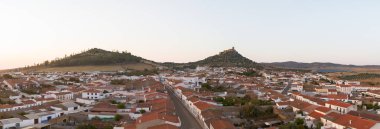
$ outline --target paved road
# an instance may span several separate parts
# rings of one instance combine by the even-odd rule
[[[192,115],[186,108],[179,99],[179,98],[174,95],[174,93],[169,90],[168,92],[170,97],[172,100],[174,104],[176,111],[177,114],[180,118],[182,123],[181,128],[182,129],[202,129],[202,128],[197,121]]]
[[[288,81],[288,85],[286,86],[282,92],[282,94],[287,94],[290,89],[292,84],[291,81]]]

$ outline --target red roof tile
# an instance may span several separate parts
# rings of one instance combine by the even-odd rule
[[[352,128],[361,129],[369,129],[375,125],[376,123],[376,122],[371,120],[363,119],[359,117],[350,115],[348,114],[346,114],[342,116],[335,120],[334,123],[338,123],[337,124]]]
[[[163,124],[161,125],[153,126],[146,129],[179,129],[179,128],[173,125],[167,124]]]
[[[225,119],[215,119],[217,120],[212,120],[210,124],[211,124],[214,129],[236,129],[233,124],[229,121]]]
[[[319,119],[323,116],[325,115],[320,113],[319,113],[315,111],[311,113],[310,112],[309,116],[315,119]]]
[[[346,108],[352,106],[351,104],[342,102],[341,101],[333,100],[329,100],[331,101],[327,101],[326,104],[335,105],[335,106],[344,107]]]
[[[213,108],[216,106],[207,103],[205,102],[199,101],[194,104],[198,109],[202,111],[208,109]]]

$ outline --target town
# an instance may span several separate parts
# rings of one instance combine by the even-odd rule
[[[0,83],[1,89],[0,110],[0,128],[5,129],[19,128],[28,129],[40,128],[47,129],[146,129],[249,129],[257,128],[274,129],[380,129],[380,87],[363,84],[358,81],[336,80],[330,78],[322,73],[290,70],[286,71],[266,70],[238,67],[215,67],[199,66],[194,69],[177,70],[163,69],[157,74],[141,76],[131,76],[118,72],[102,72],[98,71],[84,72],[32,72],[28,73],[18,72],[2,73]]]

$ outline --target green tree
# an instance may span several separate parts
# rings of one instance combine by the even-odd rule
[[[138,111],[142,114],[147,113],[145,112],[147,111],[143,110]]]
[[[115,100],[110,100],[110,103],[114,104],[118,104],[119,103]]]
[[[212,88],[210,84],[206,83],[205,83],[201,85],[201,88],[208,89],[206,90],[211,90]]]
[[[119,121],[124,117],[118,114],[117,113],[114,117],[115,122],[116,121]]]
[[[49,65],[49,61],[48,60],[44,62],[44,66],[48,66]]]
[[[101,120],[101,118],[97,116],[96,116],[91,119],[93,120]]]
[[[322,122],[318,122],[316,125],[316,129],[321,129],[323,125],[323,123]]]
[[[118,109],[125,109],[126,108],[125,104],[121,103],[120,102],[117,106]]]
[[[295,124],[299,125],[303,125],[304,124],[304,120],[299,118],[298,117],[295,121]]]
[[[12,75],[8,74],[4,74],[3,77],[5,79],[14,79],[14,77]]]

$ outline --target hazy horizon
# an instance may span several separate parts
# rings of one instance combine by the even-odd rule
[[[290,0],[262,1],[204,1],[200,0],[190,1],[113,1],[85,0],[81,1],[69,0],[62,1],[54,0],[39,1],[27,0],[19,1],[0,1],[0,69],[4,69],[22,67],[83,51],[92,48],[98,48],[109,50],[128,51],[135,55],[158,62],[177,62],[182,63],[200,60],[234,46],[242,55],[256,62],[282,62],[287,61],[308,62],[327,62],[343,64],[366,65],[380,65],[380,40],[378,36],[380,32],[380,1],[364,1],[346,0],[326,1],[306,0],[298,1]]]

